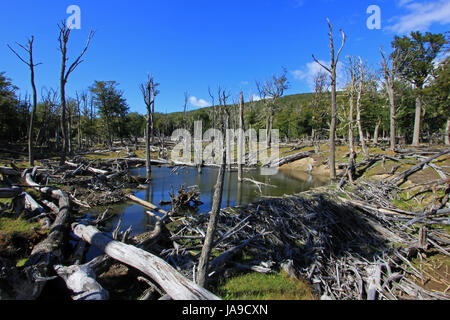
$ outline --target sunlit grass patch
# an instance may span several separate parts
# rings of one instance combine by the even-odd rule
[[[315,300],[310,287],[305,281],[289,278],[285,272],[281,272],[280,274],[272,274],[250,273],[224,280],[218,287],[218,294],[226,300]]]
[[[17,234],[25,236],[29,236],[34,233],[33,229],[39,226],[39,223],[31,223],[21,218],[12,218],[2,217],[0,220],[0,235],[6,238],[13,235]]]

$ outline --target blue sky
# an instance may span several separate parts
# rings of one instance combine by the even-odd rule
[[[61,60],[57,42],[58,34],[57,24],[71,16],[65,12],[69,5],[78,5],[81,10],[81,29],[72,31],[68,52],[70,62],[80,53],[91,29],[96,32],[84,61],[69,78],[67,93],[70,97],[91,85],[96,80],[116,80],[132,111],[144,113],[145,109],[138,85],[145,81],[148,73],[152,73],[160,84],[161,92],[156,101],[156,110],[162,112],[182,111],[184,92],[188,90],[190,98],[189,110],[209,104],[208,85],[215,91],[219,84],[237,95],[242,88],[247,98],[256,93],[255,80],[262,80],[280,72],[283,66],[289,71],[290,88],[286,94],[311,92],[311,78],[319,68],[312,61],[312,54],[324,62],[329,60],[327,17],[333,23],[337,45],[341,43],[339,29],[346,31],[347,39],[340,61],[349,55],[360,56],[375,68],[379,62],[379,49],[381,45],[389,52],[393,37],[414,30],[444,32],[450,29],[450,2],[445,0],[257,0],[200,0],[180,1],[176,0],[84,1],[70,0],[12,1],[0,0],[0,71],[4,71],[20,89],[20,93],[31,92],[28,69],[9,50],[5,44],[25,43],[32,34],[35,38],[35,61],[44,63],[36,68],[36,83],[39,91],[43,88],[58,88]],[[370,15],[366,9],[371,5],[378,5],[381,13],[381,29],[368,29],[366,23]]]

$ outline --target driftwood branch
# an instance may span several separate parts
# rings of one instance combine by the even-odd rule
[[[189,300],[217,300],[219,298],[210,292],[187,279],[166,262],[160,258],[150,253],[138,248],[111,239],[92,226],[86,226],[79,224],[72,224],[72,231],[79,237],[101,250],[114,259],[136,268],[151,278],[160,285],[162,289],[174,299]]]

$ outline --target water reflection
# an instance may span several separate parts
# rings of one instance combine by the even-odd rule
[[[274,176],[263,176],[258,169],[248,171],[244,171],[243,177],[275,186],[260,186],[261,192],[258,186],[249,182],[238,183],[237,178],[237,171],[226,172],[224,184],[224,193],[222,199],[222,207],[230,207],[247,204],[255,201],[264,196],[281,196],[297,193],[328,184],[328,178],[312,177],[307,173],[295,171],[284,172],[280,171]],[[135,195],[140,198],[159,206],[167,211],[170,209],[170,205],[159,205],[159,201],[170,201],[169,193],[172,187],[176,193],[181,186],[189,187],[198,186],[200,191],[200,200],[204,203],[198,207],[198,213],[208,213],[211,208],[214,189],[218,173],[218,168],[203,168],[201,175],[197,174],[197,168],[181,167],[176,170],[168,167],[153,167],[152,172],[152,179],[146,190],[137,190]],[[147,231],[154,222],[153,218],[149,216],[141,206],[130,203],[112,205],[110,212],[117,213],[117,218],[110,220],[111,227],[115,225],[120,217],[122,217],[121,230],[125,230],[131,225],[133,229],[132,235]],[[145,176],[145,167],[132,170],[133,175]],[[104,208],[98,208],[92,214],[101,213]]]

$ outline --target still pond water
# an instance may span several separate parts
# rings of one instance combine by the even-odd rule
[[[283,171],[279,170],[277,174],[268,176],[262,175],[260,169],[244,170],[243,176],[273,186],[261,186],[261,193],[257,185],[249,182],[237,183],[237,170],[226,172],[225,176],[222,203],[222,207],[232,207],[247,204],[258,200],[263,196],[277,196],[290,195],[328,184],[329,180],[324,177],[313,177],[306,173],[295,171]],[[204,203],[198,207],[198,213],[208,213],[211,208],[214,189],[218,173],[218,168],[206,167],[202,169],[202,174],[198,176],[196,168],[186,167],[171,168],[167,167],[152,167],[152,179],[146,190],[135,190],[135,195],[158,206],[167,211],[170,209],[170,205],[160,205],[159,201],[170,201],[169,193],[172,187],[176,194],[181,186],[189,187],[198,186],[200,193],[200,201]],[[127,202],[111,206],[109,213],[115,213],[114,217],[107,222],[107,227],[112,230],[122,218],[120,230],[124,231],[132,226],[132,236],[153,229],[154,219],[145,213],[146,209],[131,202]],[[145,176],[145,167],[131,170],[131,175]],[[103,212],[106,208],[97,208],[90,213],[88,217],[94,217]]]

